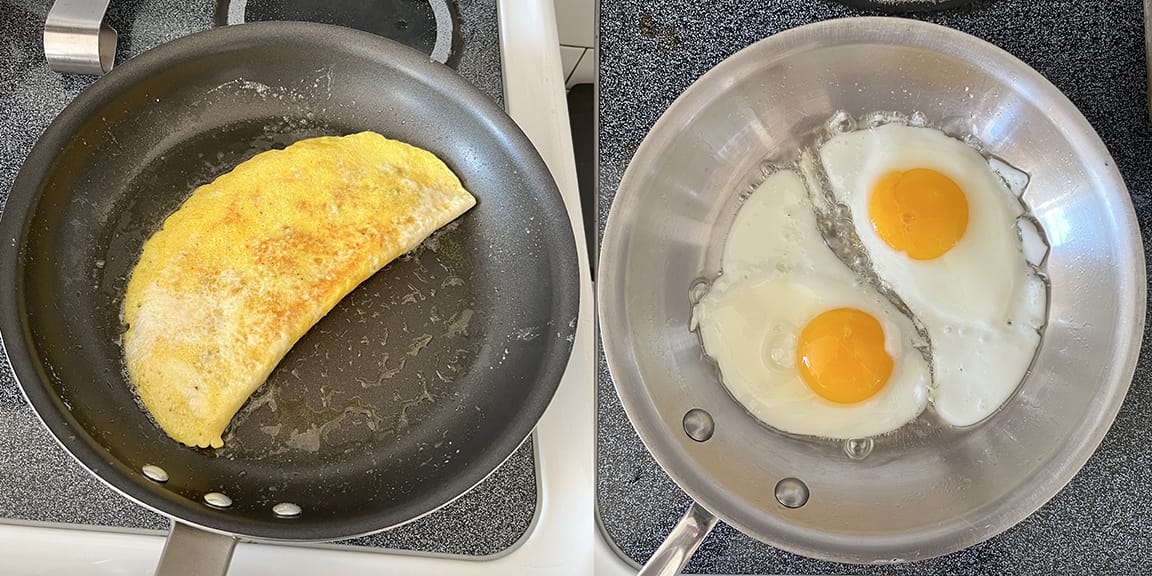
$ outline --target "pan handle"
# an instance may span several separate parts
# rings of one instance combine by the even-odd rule
[[[160,559],[160,563],[155,572],[155,576],[224,576],[227,572],[237,540],[235,537],[202,530],[174,520]]]
[[[638,576],[673,576],[678,575],[696,550],[718,522],[717,517],[694,502],[639,573]]]

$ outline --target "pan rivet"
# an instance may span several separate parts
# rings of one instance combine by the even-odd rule
[[[779,503],[788,508],[798,508],[804,506],[808,500],[810,495],[809,490],[804,482],[796,478],[784,478],[777,483],[775,489],[775,496]]]
[[[169,475],[164,469],[157,466],[148,464],[143,466],[141,469],[142,473],[148,478],[156,482],[163,483],[169,481]]]
[[[683,426],[687,435],[694,440],[700,442],[705,442],[711,438],[715,430],[715,424],[711,415],[707,411],[697,408],[688,411],[685,415],[683,421]]]
[[[223,509],[231,507],[233,503],[231,498],[222,493],[216,492],[205,493],[203,500],[210,506]]]
[[[280,517],[289,518],[299,516],[302,511],[300,507],[293,503],[284,502],[274,505],[272,509],[275,515]]]

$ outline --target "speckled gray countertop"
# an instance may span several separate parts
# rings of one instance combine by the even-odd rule
[[[0,464],[0,522],[60,523],[134,530],[167,530],[168,520],[131,503],[111,491],[76,464],[47,433],[21,395],[3,353],[0,353]],[[336,544],[458,555],[490,555],[508,549],[525,534],[536,512],[537,486],[533,445],[529,440],[487,480],[442,510],[393,530]],[[59,74],[47,69],[40,42],[42,26],[50,0],[0,0],[0,202],[2,206],[22,161],[37,138],[61,109],[95,79],[91,77]],[[137,0],[113,2],[107,20],[120,34],[118,63],[160,43],[211,27],[213,1]],[[496,0],[458,0],[463,39],[458,71],[499,103],[503,100]]]
[[[787,574],[1145,574],[1152,551],[1152,365],[1146,338],[1132,387],[1112,429],[1082,471],[1054,499],[1016,527],[984,543],[938,559],[898,566],[862,567],[816,561],[776,550],[721,524],[698,551],[687,568],[688,573]],[[740,49],[776,32],[814,21],[867,14],[823,0],[705,0],[694,2],[671,0],[618,0],[602,2],[599,23],[599,194],[601,231],[624,169],[650,127],[678,95],[707,70]],[[969,7],[916,17],[963,30],[996,44],[1031,65],[1061,89],[1079,107],[1107,144],[1129,187],[1147,249],[1152,235],[1152,133],[1146,111],[1142,8],[1138,0],[988,0]],[[607,535],[629,558],[641,562],[649,557],[689,504],[689,499],[658,467],[629,424],[602,359],[598,371],[598,516]]]

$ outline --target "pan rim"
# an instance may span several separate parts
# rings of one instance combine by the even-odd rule
[[[143,53],[120,66],[76,97],[38,138],[15,179],[0,221],[0,266],[16,271],[23,270],[21,253],[28,226],[40,197],[37,189],[69,137],[95,111],[112,101],[124,88],[145,79],[193,53],[196,58],[269,42],[331,46],[350,57],[367,58],[444,93],[457,95],[493,133],[506,140],[512,164],[547,183],[538,194],[540,209],[550,222],[544,230],[560,233],[552,243],[552,314],[559,319],[579,317],[579,277],[575,242],[559,190],[547,167],[527,137],[501,107],[449,68],[430,60],[424,54],[380,36],[344,27],[304,22],[260,22],[206,30],[164,44]],[[382,513],[364,515],[355,523],[324,519],[297,535],[289,522],[276,529],[253,526],[239,515],[216,511],[189,499],[176,506],[158,494],[165,490],[152,485],[122,463],[103,458],[96,442],[61,405],[61,399],[52,392],[34,352],[23,300],[23,278],[18,274],[0,288],[0,338],[24,399],[64,451],[105,484],[141,506],[184,523],[218,533],[271,541],[322,542],[375,533],[417,520],[453,502],[486,479],[515,454],[532,433],[554,395],[574,344],[563,337],[549,344],[549,360],[540,366],[521,407],[527,418],[506,426],[487,451],[477,456],[462,473],[445,484],[451,496],[391,522],[372,521]]]
[[[628,191],[640,188],[640,165],[659,157],[665,146],[656,141],[674,136],[680,126],[671,118],[673,109],[694,112],[703,107],[716,86],[708,80],[725,77],[725,71],[740,69],[755,57],[782,60],[797,52],[850,44],[879,43],[935,50],[951,47],[953,56],[985,55],[1017,75],[1019,83],[1036,92],[1036,99],[1045,99],[1075,124],[1067,128],[1097,156],[1111,158],[1106,146],[1082,114],[1068,98],[1037,71],[999,47],[958,30],[926,22],[894,17],[854,17],[828,20],[789,29],[749,45],[711,68],[678,96],[658,118],[632,157],[620,181],[616,198],[629,197]],[[720,503],[731,502],[700,487],[712,481],[706,470],[680,465],[682,448],[673,440],[673,430],[662,423],[635,359],[634,342],[624,308],[626,276],[616,259],[629,252],[630,237],[615,202],[607,217],[598,272],[597,301],[604,355],[616,392],[634,429],[661,468],[692,499],[738,530],[770,545],[815,559],[861,564],[875,562],[869,555],[893,548],[896,538],[861,539],[830,535],[822,541],[850,544],[851,554],[797,546],[739,520]],[[1103,407],[1094,421],[1101,423],[1064,455],[1066,465],[1004,518],[982,533],[970,530],[961,535],[949,534],[950,544],[939,546],[940,536],[918,539],[915,543],[932,549],[931,553],[911,556],[918,561],[950,553],[983,541],[1012,527],[1040,508],[1070,482],[1099,446],[1120,409],[1134,374],[1146,317],[1136,313],[1127,328],[1115,355],[1125,362],[1112,366],[1109,375],[1121,381],[1102,402]],[[1138,264],[1131,288],[1120,303],[1120,311],[1145,311],[1147,291],[1143,252],[1139,245],[1139,229],[1126,186],[1114,162],[1109,160],[1099,171],[1105,180],[1113,183],[1119,221],[1134,234],[1135,249],[1128,255]],[[640,202],[630,197],[625,203],[632,207]]]

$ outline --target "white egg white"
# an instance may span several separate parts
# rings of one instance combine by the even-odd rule
[[[1046,310],[1046,291],[1042,281],[1024,258],[1016,220],[1024,213],[1021,204],[980,153],[962,142],[934,129],[888,124],[880,127],[840,134],[827,141],[819,150],[822,165],[835,199],[850,209],[855,230],[879,277],[903,300],[914,316],[923,324],[931,341],[935,383],[932,402],[941,418],[954,426],[976,424],[996,411],[1012,394],[1026,374],[1037,348]],[[888,246],[875,231],[867,214],[872,186],[887,173],[926,167],[948,176],[963,189],[969,208],[968,228],[958,243],[940,258],[916,261]]]
[[[804,184],[796,172],[784,171],[774,174],[743,203],[728,235],[723,256],[723,273],[696,306],[693,314],[706,352],[718,363],[724,384],[736,400],[763,423],[785,432],[839,439],[862,438],[891,432],[916,418],[927,406],[930,380],[929,365],[916,347],[920,342],[911,321],[896,310],[882,295],[859,281],[823,242]],[[831,402],[814,393],[803,381],[795,365],[796,339],[805,325],[819,314],[840,307],[857,308],[876,317],[885,331],[885,349],[896,363],[887,385],[876,395],[862,402],[847,404]]]

